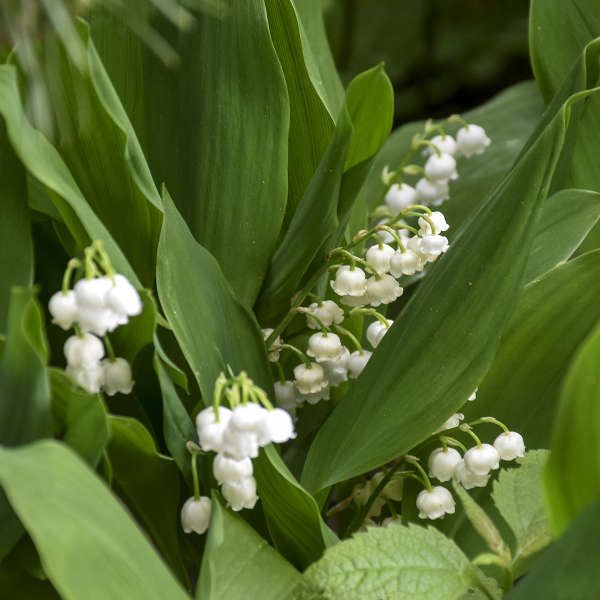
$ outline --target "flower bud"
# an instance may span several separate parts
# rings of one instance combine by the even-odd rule
[[[231,481],[237,481],[253,475],[253,467],[251,459],[246,457],[241,460],[236,460],[223,454],[217,454],[214,459],[213,464],[213,473],[216,480],[221,484]]]
[[[330,300],[325,300],[320,305],[317,303],[312,303],[308,308],[311,313],[312,313],[327,327],[331,326],[333,323],[338,324],[342,323],[344,319],[344,311],[334,302]],[[307,326],[311,329],[320,329],[320,325],[309,315],[307,313]]]
[[[123,358],[115,358],[114,360],[110,359],[104,359],[101,363],[104,371],[103,380],[103,386],[104,390],[110,397],[117,393],[130,394],[134,384],[131,368],[128,362]]]
[[[75,294],[73,290],[68,290],[66,294],[61,291],[57,292],[50,298],[48,307],[49,311],[53,318],[52,322],[60,327],[64,330],[69,330],[78,319],[78,309]]]
[[[222,486],[221,491],[224,497],[233,511],[239,511],[244,508],[251,509],[254,507],[258,499],[256,492],[256,482],[254,477],[250,476],[237,481],[231,481],[225,482]]]
[[[403,183],[401,184],[393,184],[385,195],[385,202],[390,212],[393,216],[397,216],[404,209],[409,206],[417,203],[416,198],[417,194],[415,189],[409,185]]]
[[[357,350],[356,352],[351,353],[347,361],[348,375],[351,379],[356,379],[361,374],[372,355],[372,352],[365,350],[361,352]]]
[[[435,183],[441,184],[445,184],[450,180],[454,180],[458,178],[455,159],[450,154],[442,154],[438,156],[435,152],[427,159],[424,169],[426,178]]]
[[[190,497],[184,504],[181,510],[181,522],[183,530],[187,535],[193,531],[201,535],[208,529],[210,523],[211,513],[211,499],[205,496],[201,496],[197,501],[194,497]]]
[[[437,433],[445,430],[454,428],[459,426],[461,421],[464,419],[464,415],[461,413],[456,413],[452,415],[437,429],[435,433]]]
[[[330,360],[335,360],[341,357],[344,352],[344,348],[341,343],[339,336],[334,333],[319,333],[321,332],[313,334],[309,339],[308,344],[307,354],[318,362],[322,362]]]
[[[429,472],[429,476],[437,479],[442,482],[449,481],[453,477],[456,467],[462,460],[460,453],[456,450],[452,448],[437,448],[430,454],[428,462]]]
[[[353,267],[346,265],[342,265],[337,270],[335,280],[329,282],[335,293],[341,296],[362,296],[366,291],[366,277],[364,271],[357,267]]]
[[[482,127],[470,123],[468,126],[462,128],[458,131],[456,140],[457,144],[456,150],[457,154],[468,158],[474,154],[479,154],[483,153],[491,141]]]
[[[441,486],[434,486],[431,491],[423,490],[418,494],[416,501],[416,505],[419,510],[419,518],[432,520],[441,518],[446,514],[453,514],[455,511],[455,502],[450,492],[445,488]]]
[[[273,350],[268,353],[268,358],[270,362],[278,362],[280,355],[281,350]],[[271,328],[263,328],[262,331],[265,342],[275,330]],[[274,341],[273,345],[277,346],[281,344],[282,342],[281,336],[277,336]]]
[[[467,468],[473,473],[477,475],[487,475],[491,470],[499,468],[499,463],[500,457],[498,451],[492,445],[484,443],[480,446],[475,446],[466,451],[464,457],[464,461]]]
[[[403,289],[396,280],[390,274],[382,275],[378,280],[374,275],[367,280],[367,293],[371,305],[375,307],[381,304],[388,304],[394,301],[403,294]]]
[[[525,445],[522,436],[516,432],[502,432],[496,439],[493,444],[499,455],[502,460],[512,460],[518,457],[523,457],[525,453]]]
[[[440,153],[454,156],[456,152],[456,142],[454,138],[450,135],[438,135],[434,137],[429,141],[438,149]],[[435,149],[430,146],[427,146],[424,151],[425,155],[431,155],[436,154]]]
[[[371,323],[367,329],[366,335],[367,339],[373,348],[378,348],[377,347],[393,323],[393,321],[388,319],[387,321],[388,325],[386,325],[378,320]]]

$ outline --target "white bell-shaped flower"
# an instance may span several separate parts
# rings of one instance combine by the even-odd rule
[[[223,406],[219,406],[218,411],[218,420],[217,418],[217,414],[214,407],[211,405],[198,413],[195,420],[196,428],[198,432],[207,427],[216,423],[223,423],[226,425],[231,417],[232,411],[228,408]]]
[[[422,246],[422,238],[418,236],[414,236],[409,239],[405,245],[407,250],[412,252],[416,254],[420,261],[419,268],[417,268],[417,271],[422,271],[425,265],[432,260],[429,254],[424,252]]]
[[[403,183],[401,184],[393,184],[385,195],[385,202],[390,212],[393,216],[397,216],[404,209],[409,206],[417,203],[417,193],[415,189],[409,185]]]
[[[329,385],[318,392],[305,394],[300,394],[299,399],[299,404],[304,404],[305,402],[311,405],[315,405],[322,400],[326,400],[326,401],[330,399],[330,390]]]
[[[430,221],[433,223],[435,230],[435,234],[440,234],[449,229],[449,226],[446,221],[445,217],[441,211],[434,211],[426,217],[419,217],[418,222],[420,229],[420,233],[422,236],[431,235],[432,231]]]
[[[247,457],[252,458],[258,457],[260,445],[259,442],[259,433],[252,431],[242,431],[228,424],[225,428],[222,434],[220,447],[215,449],[215,451],[228,455],[237,460],[242,460]]]
[[[219,420],[217,421],[213,407],[210,406],[199,413],[196,419],[196,425],[200,446],[206,452],[210,451],[223,452],[223,437],[232,414],[230,410],[225,407],[219,407]]]
[[[424,167],[426,178],[433,182],[440,184],[446,183],[450,180],[454,180],[458,178],[458,174],[456,170],[456,161],[452,155],[442,153],[438,156],[435,152],[428,158]]]
[[[521,435],[516,432],[510,431],[501,433],[495,440],[493,445],[498,452],[501,459],[509,461],[519,457],[523,457],[525,453],[525,448],[524,441]]]
[[[403,294],[403,289],[395,278],[388,274],[386,274],[378,277],[372,276],[367,281],[367,293],[371,305],[375,307],[381,304],[388,304],[394,301]]]
[[[256,480],[251,476],[242,479],[238,481],[229,481],[223,484],[221,490],[224,497],[233,511],[239,511],[245,508],[252,509],[255,505],[258,499],[256,492]]]
[[[482,127],[470,123],[468,126],[460,129],[457,134],[456,141],[457,143],[456,148],[457,154],[468,158],[474,154],[479,154],[483,153],[491,141]]]
[[[373,348],[377,348],[377,347],[393,323],[392,320],[387,319],[388,326],[378,320],[375,321],[369,325],[367,329],[366,334],[367,339]]]
[[[262,426],[264,439],[268,439],[270,442],[279,443],[284,443],[291,439],[295,438],[296,436],[292,419],[286,411],[280,408],[275,408],[267,412],[267,416]]]
[[[268,353],[268,358],[270,362],[278,362],[280,355],[280,350],[275,349]],[[272,328],[263,328],[262,331],[265,342],[275,330]],[[274,341],[274,346],[280,345],[282,342],[281,336],[277,336]]]
[[[260,431],[267,416],[268,411],[263,407],[253,402],[249,402],[246,404],[240,404],[233,409],[228,426],[239,430],[252,432],[256,434]]]
[[[419,255],[410,249],[406,249],[405,252],[401,252],[400,250],[396,251],[390,262],[390,271],[393,276],[398,278],[404,275],[414,275],[416,271],[421,271],[423,268],[423,263]]]
[[[456,152],[456,142],[454,138],[450,135],[438,135],[433,137],[430,141],[437,149],[440,153],[454,156]],[[427,146],[424,152],[425,155],[429,155],[436,154],[435,149],[430,146]]]
[[[464,419],[464,415],[461,413],[455,413],[448,418],[436,431],[435,433],[439,433],[439,432],[454,428],[459,426],[461,421]]]
[[[87,279],[82,279],[77,282],[74,287],[74,291],[78,306],[80,307],[100,309],[101,308],[107,308],[106,299],[106,294],[113,285],[112,280],[106,276]]]
[[[314,334],[309,338],[308,345],[307,354],[318,362],[324,362],[330,360],[335,360],[341,357],[344,352],[344,348],[338,335],[334,333],[323,333],[319,332]]]
[[[378,234],[382,241],[383,242],[389,244],[393,243],[395,240],[393,235],[389,231],[383,230],[378,230]],[[386,218],[377,222],[376,226],[383,225],[387,225],[390,219]]]
[[[210,498],[203,496],[197,500],[191,496],[184,504],[181,510],[181,522],[184,533],[188,534],[193,531],[200,535],[206,532],[210,523],[212,505]]]
[[[426,178],[421,178],[417,183],[415,187],[417,194],[417,203],[435,206],[439,206],[446,200],[449,198],[449,188],[447,183],[438,183],[431,181]]]
[[[242,479],[253,475],[253,465],[251,459],[246,457],[241,460],[237,460],[223,454],[217,454],[214,459],[213,464],[213,473],[216,480],[221,484],[231,481],[238,481]]]
[[[311,363],[309,367],[303,364],[297,365],[294,369],[295,384],[298,390],[301,394],[312,394],[317,393],[329,386],[325,376],[323,368],[318,363]]]
[[[463,460],[455,468],[454,478],[466,489],[471,489],[477,487],[486,487],[489,480],[489,474],[478,475],[469,470]]]
[[[114,360],[110,359],[104,359],[101,363],[104,371],[103,380],[103,389],[110,397],[117,393],[130,394],[134,384],[131,368],[127,360],[123,358],[115,358]]]
[[[491,470],[499,468],[500,455],[494,446],[485,443],[480,446],[471,447],[464,455],[464,461],[467,468],[473,473],[477,475],[487,475]]]
[[[104,370],[100,363],[95,363],[80,367],[74,367],[67,364],[66,373],[70,375],[80,386],[90,393],[98,393],[103,385]]]
[[[115,330],[118,326],[126,324],[128,320],[127,316],[122,316],[108,308],[79,307],[78,312],[78,322],[80,329],[84,332],[90,332],[102,337],[107,333]]]
[[[106,293],[106,303],[107,307],[122,316],[130,317],[138,315],[142,312],[143,306],[140,296],[136,289],[124,275],[120,274],[116,274],[111,280],[111,285]]]
[[[330,281],[330,285],[335,293],[341,296],[361,296],[365,294],[366,290],[366,277],[364,271],[358,267],[354,266],[342,265],[337,270],[335,280]]]
[[[365,350],[361,352],[357,350],[350,354],[347,362],[348,376],[352,379],[357,379],[366,366],[367,363],[372,356],[372,352]]]
[[[327,379],[330,386],[335,387],[348,380],[348,362],[350,354],[347,348],[344,348],[342,354],[336,359],[323,362],[322,365]]]
[[[277,405],[285,410],[294,418],[295,415],[299,399],[299,395],[296,387],[293,381],[287,381],[283,382],[274,382],[274,389]]]
[[[423,254],[427,255],[429,259],[436,257],[447,251],[449,247],[448,239],[444,236],[438,235],[426,235],[421,240],[420,248]]]
[[[351,296],[347,295],[341,297],[341,303],[345,305],[353,308],[366,306],[370,303],[370,299],[366,291],[363,295],[359,296]]]
[[[366,260],[373,270],[379,274],[382,275],[388,272],[390,267],[390,260],[395,252],[394,248],[385,243],[380,246],[378,245],[374,245],[369,248],[366,253]]]
[[[96,364],[104,357],[105,351],[102,341],[97,337],[89,333],[85,333],[80,336],[72,336],[67,339],[64,345],[64,354],[68,365],[73,368],[84,368],[88,366]]]
[[[449,481],[453,477],[456,467],[463,460],[459,452],[453,448],[436,448],[430,455],[428,460],[429,476],[436,478],[442,482]]]
[[[441,486],[434,486],[431,491],[423,490],[418,494],[416,501],[416,505],[419,510],[418,518],[425,519],[429,519],[433,520],[441,518],[446,514],[453,514],[455,511],[455,502],[450,492],[445,488]]]
[[[49,311],[53,318],[52,323],[56,324],[64,330],[69,330],[78,319],[78,308],[75,294],[73,290],[68,290],[66,294],[61,291],[57,292],[50,298],[48,307]]]
[[[342,323],[344,319],[344,312],[333,300],[325,300],[319,304],[317,303],[313,303],[308,307],[309,311],[313,314],[322,322],[324,326],[328,327],[335,323],[336,324]],[[320,329],[320,325],[307,313],[307,326],[311,329]]]

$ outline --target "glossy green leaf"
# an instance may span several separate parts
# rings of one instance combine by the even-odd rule
[[[99,394],[91,394],[77,385],[63,370],[53,368],[49,370],[52,395],[52,409],[54,437],[58,438],[68,445],[93,468],[99,463],[109,438],[108,424],[106,410]]]
[[[4,128],[0,123],[0,171],[2,178],[0,185],[0,238],[2,242],[2,251],[0,255],[0,332],[6,333],[11,287],[18,285],[25,286],[33,284],[33,254],[27,197],[25,171],[19,162],[8,142]]]
[[[300,575],[296,569],[281,556],[238,515],[225,508],[219,494],[213,492],[211,521],[196,594],[197,600],[246,600],[250,598],[261,598],[261,600],[285,600],[299,581]]]
[[[506,596],[506,600],[530,600],[534,598],[550,598],[557,600],[593,599],[600,586],[600,571],[597,567],[597,558],[600,551],[600,498],[597,498],[573,523],[560,539],[555,543],[537,560],[532,569],[516,586],[513,591]]]
[[[113,484],[137,516],[156,544],[168,564],[181,581],[187,581],[187,576],[180,554],[178,536],[180,525],[179,517],[180,509],[180,481],[177,467],[173,459],[158,453],[154,441],[148,431],[139,421],[126,417],[111,416],[109,419],[110,437],[107,453],[113,469]]]
[[[123,253],[115,242],[108,230],[88,204],[59,154],[39,130],[35,129],[27,120],[18,89],[16,68],[10,65],[1,65],[0,70],[0,113],[5,120],[8,136],[15,152],[30,174],[40,181],[46,189],[68,228],[80,247],[87,245],[93,238],[102,240],[115,268],[126,276],[135,284],[139,286],[140,282]]]
[[[600,442],[598,434],[600,430],[600,381],[598,365],[600,364],[600,319],[599,324],[580,347],[572,361],[563,383],[555,421],[551,447],[552,451],[547,467],[544,480],[546,504],[548,508],[553,532],[555,536],[562,534],[591,501],[600,495]]]
[[[317,168],[330,140],[334,127],[333,118],[318,91],[315,84],[315,77],[310,68],[312,57],[307,55],[305,46],[302,42],[302,26],[292,0],[266,0],[265,5],[268,13],[270,33],[285,76],[290,105],[290,122],[288,148],[288,197],[286,211],[286,225],[288,225]]]
[[[145,285],[151,286],[154,279],[156,250],[161,221],[161,200],[132,127],[106,72],[90,37],[88,27],[81,23],[82,40],[86,53],[87,69],[83,72],[70,62],[62,48],[55,51],[60,62],[50,76],[49,88],[58,134],[57,148],[91,208],[107,228]]]
[[[540,211],[540,217],[535,227],[535,235],[530,253],[525,276],[525,281],[531,281],[570,257],[598,221],[600,217],[600,194],[586,190],[564,190],[553,195],[545,201]]]
[[[372,156],[379,150],[390,134],[393,125],[394,103],[394,94],[392,85],[384,69],[385,65],[381,64],[353,78],[348,87],[346,103],[355,131],[347,157],[345,166],[346,170]]]
[[[578,94],[568,99],[570,89],[566,89],[546,113],[512,169],[462,228],[449,251],[435,264],[399,316],[362,374],[320,430],[309,452],[302,480],[309,490],[315,491],[378,466],[407,451],[426,437],[465,401],[491,364],[504,327],[516,305],[520,292],[538,210],[547,194],[553,171],[560,156],[571,105],[583,96]]]
[[[427,600],[431,598],[458,599],[471,589],[481,587],[478,571],[454,543],[432,527],[392,525],[386,528],[371,528],[365,533],[360,533],[328,550],[322,559],[311,565],[303,575],[301,584],[294,596],[294,600],[336,600],[340,598],[347,600],[357,600],[365,598],[393,598],[397,600]]]
[[[560,385],[574,352],[600,318],[600,306],[597,300],[600,293],[600,251],[595,251],[561,265],[525,287],[517,308],[506,330],[492,367],[480,385],[476,401],[465,405],[461,410],[467,419],[492,414],[515,430],[526,434],[525,444],[530,448],[548,447],[552,423]]]
[[[119,502],[95,474],[67,447],[55,441],[42,441],[17,449],[0,449],[0,481],[19,517],[30,534],[39,553],[48,576],[63,600],[103,600],[109,597],[114,600],[184,600],[188,597],[175,580],[144,535]]]

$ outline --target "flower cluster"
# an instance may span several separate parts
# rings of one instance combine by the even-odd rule
[[[214,404],[199,412],[196,418],[196,425],[200,447],[204,452],[215,451],[216,455],[213,461],[213,475],[220,485],[222,494],[234,511],[239,511],[245,508],[253,508],[258,499],[256,481],[253,475],[252,459],[258,456],[260,448],[272,442],[283,443],[295,437],[292,419],[286,411],[280,408],[273,408],[262,389],[257,386],[243,372],[235,377],[227,377],[222,373],[216,383]],[[221,404],[224,398],[230,404],[229,408]]]
[[[125,276],[114,272],[107,255],[98,241],[85,250],[85,276],[79,279],[71,290],[69,286],[72,274],[83,267],[78,259],[70,260],[63,279],[63,288],[50,297],[49,310],[53,322],[65,330],[74,329],[76,334],[68,338],[64,346],[64,352],[67,363],[66,371],[78,384],[91,393],[97,393],[102,389],[109,395],[131,392],[133,385],[131,367],[125,359],[115,356],[106,334],[127,323],[130,317],[140,314],[142,310],[142,303],[138,292]],[[103,335],[109,355],[105,358],[105,349],[101,339]]]

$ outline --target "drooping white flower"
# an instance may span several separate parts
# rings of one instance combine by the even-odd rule
[[[322,365],[329,385],[335,387],[346,381],[348,377],[348,362],[350,354],[347,348],[344,348],[342,354],[336,359],[323,362]]]
[[[419,518],[424,519],[429,519],[434,520],[442,517],[446,514],[453,514],[455,511],[455,502],[450,492],[445,488],[441,486],[434,486],[431,491],[423,490],[417,495],[416,505],[419,510]]]
[[[123,358],[115,358],[114,360],[110,359],[104,359],[101,363],[104,371],[103,378],[103,387],[105,392],[110,396],[117,393],[130,394],[134,384],[131,368],[127,360]]]
[[[267,412],[267,416],[262,425],[263,435],[263,439],[267,439],[271,442],[278,443],[284,443],[291,439],[295,438],[296,436],[292,419],[286,411],[280,408],[275,408]]]
[[[301,394],[315,394],[328,387],[328,383],[325,377],[323,368],[318,363],[311,363],[309,367],[303,364],[297,365],[294,369],[295,384]]]
[[[467,468],[473,473],[477,475],[487,475],[491,470],[499,468],[500,455],[494,446],[485,443],[480,446],[471,447],[464,455],[464,461]]]
[[[313,314],[322,322],[325,327],[329,327],[333,324],[339,324],[343,322],[344,318],[344,312],[333,300],[324,300],[320,305],[317,303],[313,303],[308,307],[309,311]],[[311,329],[320,329],[320,325],[307,313],[307,326]]]
[[[395,216],[407,207],[416,203],[417,191],[409,185],[403,183],[401,184],[393,184],[385,195],[385,202],[391,214]]]
[[[448,240],[445,236],[437,235],[426,235],[421,239],[421,243],[420,245],[422,253],[426,255],[430,260],[446,252],[450,246]]]
[[[90,332],[102,337],[108,332],[114,331],[118,326],[126,324],[128,319],[122,316],[108,308],[97,308],[80,306],[78,309],[78,323],[82,332]]]
[[[474,154],[479,154],[483,153],[491,141],[482,127],[470,123],[468,126],[462,128],[458,131],[456,140],[457,144],[456,150],[458,155],[464,156],[468,158]]]
[[[358,267],[353,267],[346,265],[342,265],[337,270],[335,280],[330,281],[330,285],[335,293],[341,296],[362,296],[366,291],[366,277],[364,271]]]
[[[269,351],[268,358],[270,362],[277,362],[279,359],[281,350],[276,349]],[[272,328],[263,328],[262,331],[263,335],[263,339],[266,341],[275,330]],[[274,341],[273,345],[276,346],[282,344],[281,336],[277,336]]]
[[[338,335],[334,333],[323,333],[319,332],[314,334],[309,338],[308,345],[307,354],[318,362],[324,362],[330,360],[335,360],[341,357],[344,352],[344,348]]]
[[[379,279],[375,276],[370,277],[367,281],[367,294],[369,298],[369,303],[375,307],[381,304],[388,304],[394,301],[403,294],[403,289],[395,278],[388,274],[379,276]]]
[[[259,433],[254,431],[243,431],[228,424],[228,426],[224,428],[221,439],[221,443],[219,447],[214,449],[218,452],[226,454],[237,460],[242,460],[247,457],[252,458],[256,458],[259,454]]]
[[[225,407],[219,407],[219,420],[217,421],[213,407],[211,406],[198,413],[196,420],[196,425],[200,446],[206,452],[210,451],[223,452],[223,437],[232,413]]]
[[[348,295],[340,297],[341,303],[345,305],[353,308],[358,307],[362,307],[368,305],[370,302],[370,298],[366,292],[360,296],[352,296]]]
[[[389,231],[383,230],[378,230],[378,234],[382,241],[387,244],[393,243],[395,240],[393,235]],[[386,218],[377,222],[377,226],[383,225],[387,225],[390,219]]]
[[[214,459],[213,464],[213,473],[216,480],[221,484],[231,481],[238,481],[242,479],[253,475],[253,467],[251,459],[246,457],[241,460],[237,460],[223,454],[217,454]]]
[[[139,294],[135,288],[123,274],[115,274],[113,279],[109,279],[111,286],[107,289],[105,300],[107,307],[120,315],[126,317],[130,317],[138,315],[142,312],[143,305]]]
[[[89,333],[85,333],[80,336],[75,335],[68,338],[64,345],[64,353],[68,366],[75,368],[84,368],[98,363],[104,357],[105,351],[101,340],[97,337]]]
[[[401,252],[401,250],[396,251],[390,262],[390,271],[393,276],[398,278],[404,275],[414,275],[414,273],[423,269],[423,263],[419,255],[412,250],[406,248],[405,252]]]
[[[70,375],[78,384],[90,393],[98,393],[103,385],[104,370],[99,362],[80,367],[74,367],[68,364],[66,368],[66,373]]]
[[[256,492],[256,480],[251,476],[237,481],[228,481],[223,484],[221,490],[224,497],[233,511],[239,511],[245,508],[252,509],[255,505],[258,499]]]
[[[433,223],[435,230],[435,234],[440,234],[450,228],[446,221],[445,217],[441,211],[434,211],[426,217],[419,217],[418,222],[420,229],[420,234],[423,236],[432,235],[432,231],[430,221]]]
[[[419,268],[415,269],[418,271],[422,271],[425,265],[432,260],[429,254],[424,252],[422,246],[422,238],[415,235],[409,239],[405,245],[407,250],[412,252],[418,257],[419,261]]]
[[[284,409],[294,418],[299,399],[299,397],[297,389],[293,381],[287,381],[283,382],[274,382],[274,389],[277,405]]]
[[[440,184],[445,184],[450,180],[454,180],[458,178],[458,174],[456,170],[456,162],[453,156],[441,153],[439,156],[434,152],[427,160],[424,167],[426,178],[435,183]]]
[[[448,418],[436,431],[435,433],[437,433],[445,430],[454,428],[459,426],[461,421],[464,419],[464,415],[461,413],[455,413]]]
[[[208,529],[210,522],[212,505],[210,498],[203,496],[197,500],[191,496],[184,504],[181,510],[181,522],[184,533],[188,534],[193,531],[201,535]]]
[[[525,447],[523,438],[519,433],[511,431],[501,433],[495,440],[493,445],[498,452],[501,459],[509,461],[519,457],[523,457],[525,453]]]
[[[393,323],[392,320],[387,319],[388,326],[378,320],[371,323],[367,329],[366,335],[367,339],[373,348],[378,348],[377,347]]]
[[[60,327],[64,330],[69,330],[78,319],[78,308],[75,294],[73,290],[68,290],[66,294],[61,291],[57,292],[50,298],[48,307],[49,311],[53,318],[52,322]]]
[[[454,475],[455,479],[466,489],[470,489],[476,487],[486,487],[489,480],[489,474],[479,475],[474,473],[468,469],[463,459],[456,467]]]
[[[330,400],[330,388],[331,387],[327,386],[319,391],[314,393],[300,394],[299,399],[299,404],[303,404],[305,402],[311,405],[315,405],[321,400]]]
[[[473,401],[475,400],[477,396],[478,389],[477,387],[469,397],[467,400],[469,401]]]
[[[447,183],[438,183],[430,181],[426,178],[421,178],[417,183],[415,187],[417,194],[417,204],[426,204],[434,206],[439,206],[446,200],[449,198],[449,188]]]
[[[198,432],[207,427],[216,423],[223,423],[226,425],[231,417],[231,410],[228,408],[223,406],[219,406],[218,411],[218,420],[214,407],[211,405],[198,413],[195,420],[196,428]]]
[[[395,252],[394,248],[385,243],[380,246],[376,244],[370,247],[366,253],[366,260],[376,273],[383,275],[388,272],[390,265],[390,260]]]
[[[453,477],[456,467],[463,460],[459,452],[453,448],[436,448],[430,455],[428,460],[429,476],[436,478],[442,482],[449,481]]]
[[[361,352],[357,350],[350,354],[347,363],[348,372],[348,376],[352,379],[356,379],[361,374],[372,355],[372,351],[364,350]]]
[[[454,156],[456,152],[456,142],[454,138],[450,135],[446,134],[447,135],[438,135],[432,138],[430,142],[436,146],[440,153]],[[427,146],[424,151],[424,154],[428,156],[429,155],[436,154],[436,151],[431,146]]]
[[[106,302],[106,295],[113,284],[112,280],[106,276],[87,279],[81,279],[74,285],[74,291],[77,303],[79,307],[100,309],[107,307]]]
[[[238,404],[233,410],[227,427],[235,428],[240,431],[248,431],[256,434],[260,431],[267,416],[268,411],[263,407],[253,402],[249,402],[246,404]]]

